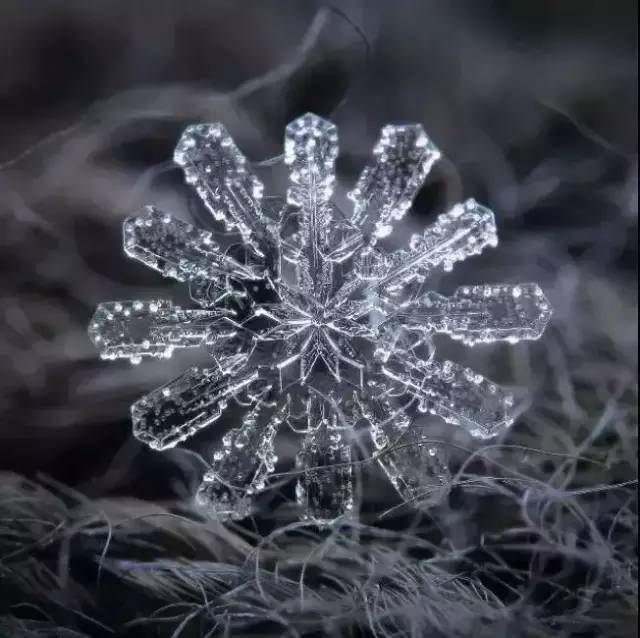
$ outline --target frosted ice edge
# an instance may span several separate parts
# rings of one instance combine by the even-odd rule
[[[335,178],[335,163],[338,153],[338,135],[336,125],[313,114],[306,114],[296,119],[286,127],[284,160],[289,169],[290,184],[287,193],[287,202],[291,205],[300,207],[304,216],[312,214],[311,205],[317,206],[328,203],[332,195]]]

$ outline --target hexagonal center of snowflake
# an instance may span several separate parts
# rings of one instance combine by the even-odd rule
[[[256,317],[265,318],[269,321],[258,333],[258,339],[269,351],[272,363],[280,372],[281,376],[291,377],[292,382],[298,381],[304,384],[315,369],[325,367],[337,381],[350,380],[361,386],[366,352],[372,350],[373,333],[360,312],[361,304],[333,297],[323,304],[314,296],[297,295],[284,285],[276,291],[278,302],[259,305],[254,312]]]

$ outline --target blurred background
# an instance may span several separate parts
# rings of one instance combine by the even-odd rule
[[[0,470],[73,488],[91,499],[122,497],[165,503],[190,496],[204,468],[192,452],[206,457],[220,432],[203,432],[183,448],[160,454],[148,450],[132,438],[128,406],[144,393],[179,374],[192,360],[182,357],[136,366],[99,360],[87,337],[87,326],[97,302],[162,296],[185,302],[185,290],[122,254],[121,221],[144,204],[153,204],[203,225],[211,224],[169,160],[183,127],[198,121],[222,121],[271,189],[283,187],[279,158],[285,123],[308,110],[331,118],[339,127],[338,189],[346,192],[366,161],[381,126],[388,122],[420,121],[445,157],[433,170],[407,218],[406,229],[421,229],[455,201],[471,196],[495,210],[501,246],[463,264],[438,284],[445,293],[461,283],[538,281],[556,310],[546,336],[537,343],[467,349],[443,342],[442,352],[517,390],[524,414],[504,442],[544,450],[536,457],[501,453],[500,461],[526,468],[555,489],[588,489],[634,481],[637,428],[637,4],[634,0],[358,1],[329,4],[310,1],[49,1],[0,1]],[[462,489],[439,518],[444,537],[463,547],[517,524],[493,503]],[[608,500],[586,516],[610,529],[614,513],[624,511],[632,534],[636,522],[633,492],[606,490]],[[372,471],[363,482],[363,512],[375,523],[375,514],[398,503],[382,478]],[[266,531],[289,519],[286,491],[265,501],[265,515],[254,524]],[[433,422],[424,424],[469,451],[473,443]],[[387,526],[402,531],[415,517],[403,510]],[[583,453],[598,463],[576,463]]]

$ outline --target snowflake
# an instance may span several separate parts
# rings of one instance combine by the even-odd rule
[[[493,213],[473,200],[456,205],[401,250],[387,251],[381,248],[394,223],[403,217],[440,153],[419,125],[384,126],[372,159],[347,197],[353,202],[353,213],[345,216],[334,202],[335,162],[339,150],[336,126],[310,113],[286,126],[284,163],[290,168],[286,200],[263,197],[263,187],[221,123],[188,126],[177,146],[174,157],[214,218],[239,242],[219,244],[217,236],[150,206],[124,222],[124,251],[165,276],[189,283],[190,295],[199,309],[183,309],[166,300],[124,301],[99,304],[89,327],[90,337],[105,359],[125,358],[136,364],[144,357],[170,357],[176,348],[207,346],[212,362],[209,368],[193,368],[135,402],[131,410],[135,437],[157,450],[168,449],[216,421],[228,407],[237,406],[247,409],[241,425],[225,433],[196,497],[220,518],[240,518],[251,513],[253,496],[264,489],[277,461],[273,442],[284,425],[303,436],[296,463],[299,472],[295,494],[304,517],[319,523],[331,521],[353,509],[351,450],[356,423],[367,422],[377,461],[404,500],[431,503],[446,489],[448,466],[443,448],[429,444],[411,424],[415,412],[430,412],[482,439],[494,436],[513,423],[513,397],[503,389],[464,366],[436,359],[432,336],[440,332],[468,344],[540,338],[552,311],[537,284],[465,286],[448,297],[424,289],[424,281],[438,269],[451,270],[453,264],[498,243]]]

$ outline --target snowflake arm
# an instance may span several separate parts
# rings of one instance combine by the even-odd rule
[[[436,268],[441,267],[446,271],[450,271],[456,262],[481,253],[486,246],[497,246],[497,237],[494,214],[488,209],[480,205],[472,198],[462,204],[458,204],[445,214],[440,215],[435,223],[427,228],[422,235],[414,234],[410,241],[409,249],[402,249],[380,257],[374,250],[367,253],[360,270],[364,278],[380,289],[393,292],[417,278],[424,281]]]
[[[297,267],[299,283],[302,289],[320,299],[325,296],[331,284],[331,263],[326,259],[333,216],[330,202],[335,179],[335,161],[338,152],[337,131],[335,125],[312,114],[307,114],[297,119],[287,126],[285,136],[285,162],[289,167],[289,187],[287,193],[287,203],[298,211],[298,232],[294,242],[300,247]]]
[[[326,249],[332,217],[332,211],[329,205],[334,189],[335,177],[335,162],[338,152],[338,136],[336,127],[330,122],[312,114],[307,114],[295,120],[286,127],[284,160],[289,169],[289,187],[287,191],[287,203],[300,209],[300,224],[302,245],[321,252]]]
[[[389,426],[390,442],[387,448],[378,452],[376,460],[404,502],[425,509],[440,504],[449,492],[451,481],[451,473],[449,467],[449,457],[446,447],[430,441],[424,435],[422,428],[410,427],[401,432],[394,431],[397,427]]]
[[[342,516],[351,512],[353,508],[353,472],[351,464],[351,444],[349,438],[349,433],[354,424],[346,418],[334,403],[324,400],[316,395],[312,395],[307,402],[308,429],[296,459],[296,466],[300,473],[296,486],[296,498],[304,518],[322,526],[330,523]]]
[[[174,153],[174,162],[183,168],[187,183],[192,184],[205,204],[216,220],[223,222],[227,230],[239,233],[246,245],[251,247],[257,255],[264,257],[265,252],[274,242],[268,219],[262,212],[263,183],[248,169],[248,162],[221,123],[190,125],[180,139]]]
[[[131,408],[134,435],[154,449],[163,450],[173,447],[219,419],[231,400],[249,391],[252,384],[260,386],[258,370],[235,374],[233,369],[222,369],[218,368],[202,369],[195,367],[188,370],[177,378],[145,395],[133,404]]]
[[[140,215],[126,219],[123,225],[124,250],[127,255],[162,273],[165,277],[171,277],[179,281],[187,281],[199,278],[215,280],[228,275],[240,279],[258,279],[261,275],[259,269],[241,263],[224,253],[214,241],[211,232],[198,230],[188,223],[163,212],[149,205]]]
[[[409,125],[388,125],[383,128],[379,139],[374,148],[374,163],[366,167],[361,174],[354,189],[349,193],[349,197],[354,203],[354,211],[351,219],[354,225],[361,228],[365,236],[371,235],[374,240],[387,236],[392,230],[392,223],[402,218],[411,205],[413,200],[433,165],[440,158],[440,152],[429,139],[421,126],[417,124]]]
[[[360,413],[368,422],[377,462],[403,500],[416,506],[425,508],[439,504],[448,493],[451,481],[451,475],[448,464],[448,454],[445,447],[426,438],[421,428],[412,427],[411,420],[402,407],[394,406],[387,398],[382,397],[367,403],[357,402]]]
[[[223,438],[223,446],[214,453],[211,468],[206,472],[196,496],[196,501],[222,520],[231,519],[249,515],[252,510],[252,495],[263,490],[269,477],[274,472],[277,459],[274,448],[274,440],[288,413],[288,404],[274,411],[273,404],[259,401],[243,419],[242,425],[226,433]]]
[[[90,338],[104,359],[126,358],[133,363],[139,363],[142,357],[170,357],[175,348],[186,348],[199,346],[215,337],[217,324],[225,321],[232,313],[223,309],[210,311],[200,310],[184,310],[167,300],[155,300],[141,301],[128,301],[107,302],[99,304],[90,323],[89,332]]]
[[[446,334],[468,345],[501,341],[516,343],[522,340],[536,340],[543,334],[551,313],[549,304],[538,284],[500,284],[498,285],[464,286],[457,289],[452,297],[446,297],[432,291],[400,308],[393,318],[403,325],[413,329]]]
[[[424,361],[409,352],[402,352],[401,355],[394,355],[382,366],[382,371],[389,381],[395,383],[399,395],[407,394],[413,397],[417,403],[419,412],[432,412],[448,423],[463,427],[473,436],[482,439],[490,438],[502,432],[512,424],[515,417],[512,412],[513,398],[511,394],[499,386],[468,368],[449,361],[439,362],[432,360]]]

